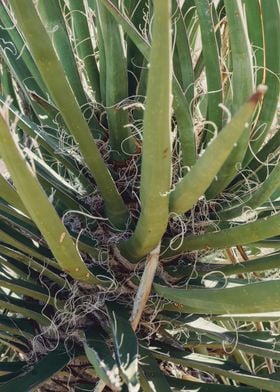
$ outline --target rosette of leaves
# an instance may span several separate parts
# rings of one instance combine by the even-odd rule
[[[100,391],[104,390],[121,391],[279,391],[280,334],[277,321],[280,317],[279,272],[280,198],[279,127],[277,112],[279,96],[280,38],[279,0],[177,0],[19,0],[2,1],[0,5],[1,93],[0,150],[3,167],[0,177],[0,339],[1,343],[0,391]]]

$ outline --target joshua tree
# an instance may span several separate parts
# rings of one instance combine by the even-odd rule
[[[277,121],[280,57],[280,4],[278,0],[83,0],[1,0],[0,5],[1,92],[0,123],[0,153],[7,170],[0,177],[0,351],[0,391],[130,391],[258,391],[279,391],[280,336],[277,321],[280,317],[279,273],[280,195],[279,131]]]

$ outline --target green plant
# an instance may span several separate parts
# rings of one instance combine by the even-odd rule
[[[278,0],[184,0],[84,0],[1,0],[0,5],[1,94],[0,153],[9,174],[0,174],[0,351],[0,391],[77,391],[110,389],[114,391],[245,391],[279,391],[280,334],[277,321],[280,317],[279,240],[280,231],[279,130],[277,121],[280,57],[280,4]]]

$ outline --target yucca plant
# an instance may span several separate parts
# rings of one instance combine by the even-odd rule
[[[1,85],[0,152],[5,169],[0,176],[0,351],[0,391],[159,391],[280,391],[280,333],[280,281],[278,269],[280,265],[280,196],[279,131],[277,119],[280,59],[280,0],[32,0],[1,0],[0,7]]]

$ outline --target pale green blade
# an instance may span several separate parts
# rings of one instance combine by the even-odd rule
[[[168,257],[188,251],[202,249],[210,249],[227,248],[238,245],[244,245],[249,244],[269,238],[280,234],[280,214],[276,213],[275,215],[269,216],[252,222],[246,223],[229,228],[214,232],[210,232],[202,235],[193,235],[185,237],[182,241],[179,239],[166,241],[164,245],[171,247],[163,253],[164,257]],[[273,243],[268,247],[272,248]],[[277,247],[277,240],[276,245]]]
[[[79,145],[80,150],[97,184],[104,199],[108,215],[112,221],[117,226],[125,226],[128,218],[128,211],[120,195],[99,151],[95,142],[92,137],[91,132],[75,97],[72,91],[61,64],[57,56],[49,36],[38,15],[35,5],[27,0],[17,1],[11,0],[10,4],[34,58],[42,76],[57,107],[60,111],[67,127],[76,140]]]
[[[168,218],[169,195],[171,180],[171,82],[172,78],[171,51],[171,25],[170,21],[171,7],[170,2],[164,2],[157,0],[154,3],[153,43],[151,50],[146,105],[144,120],[140,191],[141,211],[134,234],[128,241],[121,244],[122,254],[130,261],[137,261],[146,255],[157,246],[166,229]]]
[[[213,180],[215,182],[215,177],[218,171],[231,152],[234,148],[243,130],[246,126],[255,110],[257,104],[263,93],[263,89],[259,88],[255,94],[243,105],[233,118],[216,137],[212,139],[202,156],[198,159],[196,163],[190,170],[176,185],[170,196],[170,211],[180,214],[184,213],[193,207],[193,206],[204,193]]]
[[[280,311],[280,296],[274,295],[280,290],[280,280],[273,280],[256,283],[246,284],[235,287],[228,288],[208,289],[182,289],[165,287],[154,283],[154,288],[157,293],[163,297],[179,304],[178,310],[183,313],[211,314],[252,313],[275,311]],[[165,308],[168,309],[168,304]]]
[[[100,280],[94,277],[83,262],[82,258],[77,249],[67,230],[61,221],[38,181],[35,174],[25,160],[22,153],[19,149],[16,144],[9,126],[9,121],[7,117],[7,112],[2,110],[0,121],[0,134],[1,138],[0,149],[1,154],[7,166],[16,187],[18,193],[33,220],[42,233],[54,255],[63,270],[71,275],[78,280],[94,284],[101,283]],[[36,203],[32,202],[36,199]]]

